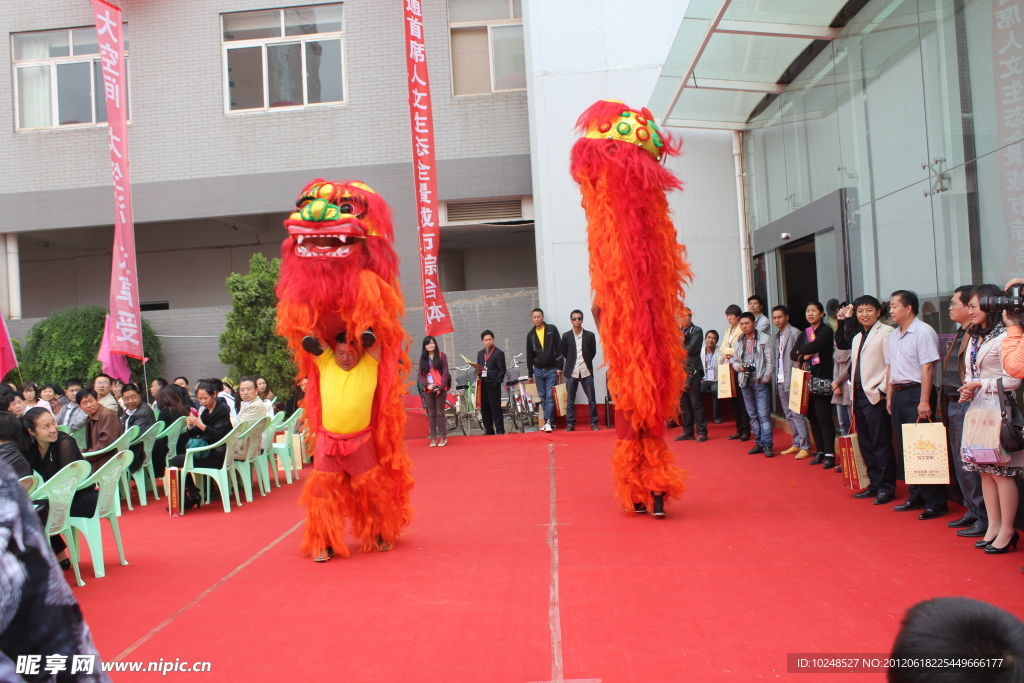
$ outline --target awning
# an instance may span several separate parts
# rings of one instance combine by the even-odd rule
[[[664,126],[745,130],[752,111],[769,95],[782,93],[798,74],[839,32],[842,26],[866,3],[862,0],[691,0],[649,103],[649,108]]]

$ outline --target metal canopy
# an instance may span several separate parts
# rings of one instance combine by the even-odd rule
[[[830,41],[838,35],[837,18],[850,3],[846,0],[691,0],[649,103],[649,108],[664,126],[745,130],[751,113],[766,96],[782,93],[796,75],[790,72],[792,66],[817,41]]]

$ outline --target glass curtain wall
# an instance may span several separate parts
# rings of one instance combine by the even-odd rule
[[[957,286],[985,281],[1002,284],[1012,276],[1024,276],[1024,148],[1024,21],[1023,0],[876,0],[869,3],[779,97],[757,116],[745,137],[750,228],[758,229],[838,189],[846,188],[846,234],[848,266],[853,294],[869,293],[886,302],[893,290],[904,288],[918,292],[927,321],[948,332],[944,301]]]

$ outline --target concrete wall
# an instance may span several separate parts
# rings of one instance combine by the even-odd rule
[[[533,246],[487,249],[468,249],[463,252],[465,279],[465,289],[470,290],[522,287],[537,288],[537,275],[536,252]]]

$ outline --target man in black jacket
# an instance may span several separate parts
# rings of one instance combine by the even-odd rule
[[[544,323],[544,311],[536,307],[532,312],[532,319],[534,326],[527,335],[526,344],[526,360],[529,377],[535,380],[544,413],[545,423],[542,428],[546,433],[554,430],[554,402],[552,392],[553,387],[560,381],[562,373],[562,363],[559,351],[559,333],[556,326]]]
[[[592,431],[598,430],[598,416],[593,373],[593,361],[596,355],[596,334],[582,329],[583,313],[579,310],[574,310],[570,315],[572,329],[563,335],[559,347],[559,355],[564,359],[563,374],[566,379],[567,399],[567,424],[566,431],[574,431],[576,418],[575,401],[578,387],[582,386],[589,403],[589,419]]]
[[[701,361],[703,349],[704,334],[701,328],[692,324],[692,314],[690,309],[684,307],[680,322],[684,337],[684,344],[687,354],[687,381],[680,399],[680,407],[682,414],[682,431],[674,440],[681,441],[694,439],[694,431],[698,442],[707,441],[707,420],[701,393],[701,382],[704,376],[703,365]]]
[[[480,402],[482,422],[487,435],[504,434],[504,418],[501,408],[501,392],[502,382],[506,372],[506,363],[504,351],[494,345],[494,335],[490,330],[486,330],[480,335],[484,346],[478,353],[477,363],[480,367],[477,372],[481,379],[481,389]]]
[[[124,385],[122,389],[122,398],[125,408],[124,415],[122,419],[123,430],[126,431],[133,426],[139,427],[138,437],[142,435],[155,424],[156,419],[152,409],[147,403],[143,401],[139,389],[135,384],[130,383]],[[130,447],[134,457],[129,469],[133,472],[137,471],[143,464],[145,457],[142,443],[136,443]]]

